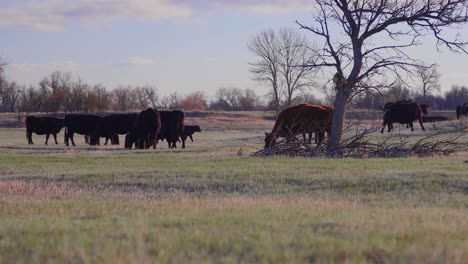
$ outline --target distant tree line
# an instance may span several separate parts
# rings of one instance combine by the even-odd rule
[[[45,77],[35,86],[26,87],[13,81],[8,81],[3,71],[5,64],[0,64],[0,112],[44,112],[48,113],[63,112],[67,113],[117,111],[122,112],[140,110],[151,106],[159,109],[184,109],[188,111],[218,110],[225,111],[277,111],[279,102],[270,96],[261,97],[252,89],[242,89],[234,87],[226,88],[219,88],[211,99],[203,92],[199,91],[181,95],[175,92],[163,97],[154,86],[148,85],[139,86],[123,85],[110,90],[99,84],[91,85],[79,78],[75,80],[70,73],[56,71]],[[396,85],[389,88],[385,93],[369,90],[353,98],[351,106],[358,109],[378,109],[387,102],[408,99],[418,102],[426,101],[434,109],[455,109],[456,106],[468,101],[468,87],[454,86],[448,91],[443,94],[435,95],[428,93],[424,94],[421,90],[413,91],[400,85]],[[333,100],[333,94],[329,94],[323,99],[319,99],[318,94],[323,96],[321,92],[312,93],[304,90],[299,92],[288,102],[284,101],[280,106],[281,110],[289,105],[302,103],[319,104],[330,104]]]

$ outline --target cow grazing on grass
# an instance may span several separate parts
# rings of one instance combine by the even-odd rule
[[[193,143],[193,137],[192,137],[195,132],[201,132],[201,130],[200,126],[196,125],[185,125],[184,128],[183,134],[180,136],[183,142],[185,142],[188,136],[190,138]]]
[[[425,131],[422,118],[423,114],[428,115],[427,109],[429,108],[429,105],[423,104],[419,104],[415,102],[401,102],[403,103],[396,102],[389,106],[387,110],[383,113],[383,123],[381,131],[382,134],[386,126],[388,126],[388,133],[393,129],[393,123],[409,124],[411,131],[414,131],[413,124],[414,120],[418,120],[420,124],[423,131]]]
[[[99,145],[99,141],[100,137],[106,137],[105,145],[107,145],[109,138],[112,145],[119,145],[119,134],[123,135],[128,133],[138,115],[139,114],[133,113],[131,114],[113,114],[103,117],[98,121],[94,130],[90,138],[90,145]]]
[[[318,136],[318,143],[322,142],[325,135],[325,131],[330,134],[331,124],[334,108],[333,107],[316,105],[301,104],[299,105],[289,107],[280,112],[271,133],[265,133],[265,148],[273,146],[279,137],[285,137],[288,141],[295,137],[297,134],[304,133],[316,133]]]
[[[28,116],[25,121],[26,125],[26,137],[28,141],[28,144],[34,144],[32,138],[32,134],[35,133],[39,135],[46,135],[45,145],[47,145],[50,134],[52,134],[54,138],[56,144],[58,144],[56,136],[64,126],[64,120],[59,118],[51,117],[42,117]]]
[[[95,128],[97,123],[102,117],[94,115],[76,114],[69,114],[65,116],[65,142],[68,147],[69,145],[69,140],[71,140],[72,145],[75,146],[74,137],[74,133],[80,134],[86,137],[92,134]]]
[[[462,105],[458,105],[456,109],[457,120],[461,119],[459,118],[463,116],[468,116],[468,102],[467,102]]]
[[[142,149],[148,149],[152,144],[155,149],[157,144],[156,140],[161,128],[160,112],[152,108],[148,108],[138,114],[125,138],[125,148],[130,149],[135,143],[135,148]]]
[[[185,115],[183,111],[177,110],[171,111],[160,111],[161,119],[161,130],[157,138],[161,140],[166,140],[169,148],[177,148],[176,144],[179,140],[179,137],[184,134],[184,125]],[[182,138],[182,148],[185,148],[185,139]]]

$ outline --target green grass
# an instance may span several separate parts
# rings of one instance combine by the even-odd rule
[[[468,257],[468,167],[466,154],[446,157],[371,159],[250,158],[236,155],[241,146],[246,154],[259,148],[262,141],[262,128],[220,131],[214,126],[200,134],[196,134],[195,143],[189,142],[186,150],[167,150],[164,145],[159,150],[127,151],[117,147],[88,148],[82,144],[74,148],[43,144],[44,137],[34,136],[35,146],[27,146],[22,129],[0,129],[0,263],[63,262],[81,263],[176,262],[277,262],[423,263],[431,262],[464,263]]]

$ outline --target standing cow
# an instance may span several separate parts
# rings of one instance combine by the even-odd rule
[[[468,102],[467,102],[462,105],[458,105],[456,109],[457,120],[459,120],[461,116],[468,116]]]
[[[180,136],[184,134],[184,125],[185,115],[183,111],[177,110],[171,111],[160,111],[161,119],[161,130],[158,136],[158,140],[166,140],[168,144],[168,148],[177,148],[176,144],[178,141]],[[185,141],[182,137],[182,148],[185,148]]]
[[[195,132],[201,132],[201,130],[200,126],[196,125],[186,125],[185,124],[183,133],[180,137],[183,142],[185,142],[188,136],[190,138],[193,143],[193,137],[192,137]]]
[[[123,135],[128,133],[138,115],[139,114],[133,113],[129,114],[113,114],[103,117],[98,121],[94,130],[90,138],[90,145],[99,145],[99,140],[101,136],[106,138],[105,144],[106,146],[109,139],[110,139],[112,145],[119,145],[119,140],[118,135],[121,134]]]
[[[157,144],[156,140],[161,128],[161,124],[160,113],[156,109],[148,108],[140,113],[135,119],[130,130],[127,134],[125,138],[125,148],[130,149],[135,143],[135,148],[144,149],[149,148],[152,144],[155,149]]]
[[[388,109],[384,112],[383,117],[383,122],[381,132],[382,133],[384,132],[385,126],[388,126],[388,133],[393,129],[393,123],[408,124],[410,125],[411,131],[414,131],[413,124],[414,121],[418,120],[423,131],[425,131],[422,118],[423,114],[428,115],[427,109],[429,108],[429,105],[423,104],[419,104],[415,102],[408,102],[400,103],[396,102],[388,107]]]
[[[42,117],[28,116],[25,121],[26,123],[26,137],[28,141],[28,144],[34,144],[32,138],[32,133],[35,133],[39,135],[46,135],[45,145],[47,145],[50,134],[52,134],[54,138],[56,144],[58,144],[56,136],[64,126],[64,120],[59,118],[51,117]]]
[[[65,142],[68,147],[69,145],[69,140],[71,140],[72,145],[75,146],[74,137],[74,133],[75,133],[87,136],[92,134],[95,128],[97,123],[102,117],[94,115],[74,114],[69,114],[65,116]]]
[[[265,133],[265,148],[273,146],[279,137],[286,137],[288,141],[300,133],[308,133],[312,132],[318,134],[318,143],[322,142],[324,138],[325,132],[330,133],[331,128],[331,124],[334,108],[329,106],[312,105],[306,104],[301,104],[299,105],[289,107],[280,112],[271,133]]]

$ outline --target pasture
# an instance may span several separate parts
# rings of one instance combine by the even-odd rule
[[[385,263],[465,263],[468,258],[468,153],[441,157],[373,159],[290,158],[286,157],[252,158],[247,155],[263,146],[264,131],[272,130],[273,121],[262,113],[254,113],[195,114],[186,118],[186,124],[200,124],[203,132],[194,134],[195,142],[187,141],[187,149],[168,150],[165,142],[159,144],[157,150],[125,150],[122,146],[88,147],[80,136],[76,148],[63,145],[63,130],[58,137],[61,144],[44,146],[45,136],[33,135],[35,145],[27,145],[24,128],[0,127],[0,263],[62,262],[77,263],[110,263],[273,262],[312,263],[316,262]],[[451,131],[460,125],[457,120],[426,126],[427,132],[422,132],[418,124],[413,134],[403,126],[396,126],[404,137],[413,140],[444,130]],[[461,140],[468,142],[466,134]]]

